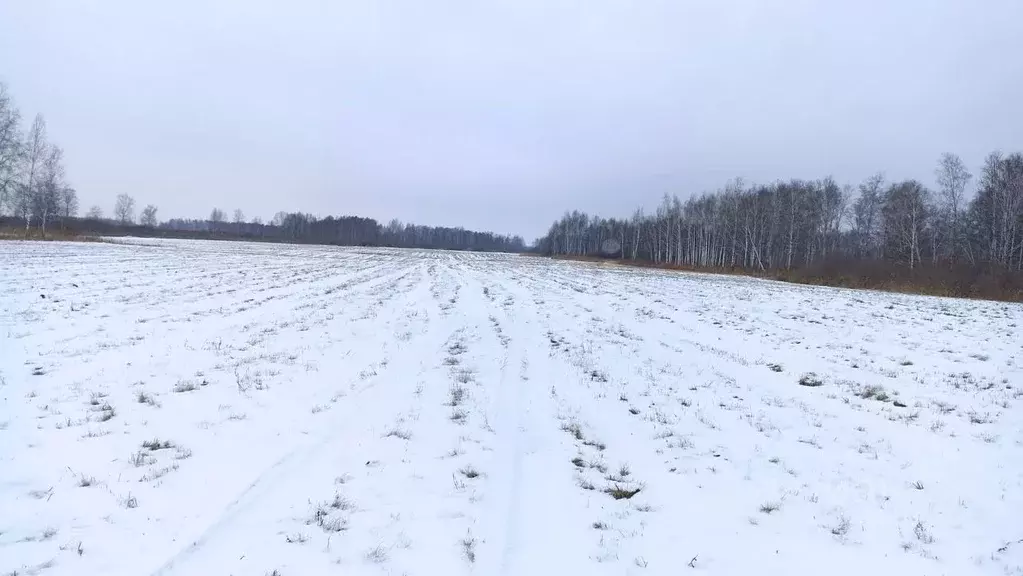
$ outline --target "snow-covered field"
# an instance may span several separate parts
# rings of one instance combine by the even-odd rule
[[[206,575],[425,574],[543,575],[608,574],[1023,574],[1023,306],[796,286],[744,278],[672,273],[516,256],[212,242],[134,240],[123,244],[0,242],[0,574]]]

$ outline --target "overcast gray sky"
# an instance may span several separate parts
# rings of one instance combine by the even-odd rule
[[[86,207],[98,203],[108,214],[122,191],[160,207],[160,217],[205,217],[214,206],[269,218],[277,210],[364,215],[536,236],[567,208],[625,216],[637,205],[654,206],[663,192],[687,195],[717,188],[736,175],[754,182],[829,175],[853,184],[880,169],[892,178],[915,177],[930,185],[938,154],[954,150],[975,170],[989,150],[1023,150],[1023,0],[302,0],[276,1],[0,0],[0,73],[27,119],[44,112],[52,140],[65,148],[69,178]]]

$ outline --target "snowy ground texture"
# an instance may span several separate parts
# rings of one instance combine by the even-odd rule
[[[207,242],[138,240],[119,243],[0,243],[0,575],[206,575],[427,574],[539,575],[612,574],[928,574],[1023,574],[1023,306],[798,286],[742,278],[672,273],[516,256]]]

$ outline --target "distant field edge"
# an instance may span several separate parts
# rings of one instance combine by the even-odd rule
[[[827,263],[809,268],[782,270],[755,271],[736,267],[704,267],[658,263],[648,261],[590,256],[555,255],[546,257],[555,260],[565,260],[672,271],[753,277],[806,285],[826,286],[932,296],[1011,302],[1023,302],[1023,273],[991,271],[978,268],[934,266],[927,266],[912,270],[886,262],[851,263],[848,268],[840,268],[839,263]],[[538,256],[534,253],[523,255]]]
[[[28,231],[22,228],[0,228],[0,241],[66,241],[89,242],[102,242],[104,239],[96,235],[79,233],[74,231],[57,229],[49,230],[44,234],[37,228],[33,228]]]

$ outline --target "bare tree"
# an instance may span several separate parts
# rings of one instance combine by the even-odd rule
[[[962,214],[965,204],[965,193],[972,176],[960,158],[956,154],[947,153],[942,155],[936,170],[936,176],[941,200],[940,211],[945,221],[946,255],[950,260],[954,260],[960,253],[965,251],[962,226]]]
[[[135,199],[126,194],[121,194],[117,196],[114,211],[114,215],[117,221],[122,225],[128,225],[134,223]]]
[[[42,115],[37,114],[30,129],[24,145],[23,163],[24,183],[18,190],[18,197],[16,201],[18,214],[25,220],[26,234],[30,226],[34,210],[37,206],[36,195],[38,191],[38,179],[47,151],[48,146],[46,140],[46,124]]]
[[[859,186],[859,196],[853,203],[853,229],[856,236],[857,249],[861,258],[874,254],[884,242],[880,237],[880,212],[883,199],[882,195],[885,177],[882,173],[877,173],[869,178]]]
[[[980,180],[978,194],[970,208],[970,218],[977,251],[982,253],[984,260],[1008,269],[1023,270],[1023,154],[1017,153],[1006,155],[996,151],[988,156]]]
[[[155,227],[157,224],[157,213],[158,209],[155,205],[149,204],[142,210],[140,217],[140,225],[148,227]]]
[[[233,222],[236,224],[241,224],[245,222],[245,217],[243,211],[240,209],[235,209],[233,215]]]
[[[921,245],[925,237],[929,194],[927,190],[918,182],[912,180],[891,185],[886,192],[882,211],[886,240],[889,244],[889,253],[907,263],[911,270],[922,262]]]
[[[225,215],[224,211],[218,208],[214,208],[211,212],[209,218],[211,231],[216,232],[219,227],[219,224],[225,221]]]
[[[16,183],[22,150],[22,143],[20,135],[20,113],[11,101],[6,86],[0,81],[0,216],[4,213],[5,206],[13,207],[14,202],[13,197],[16,191]]]
[[[63,230],[66,220],[76,216],[79,208],[79,203],[76,190],[69,186],[63,186],[60,191],[60,209],[61,225]]]
[[[26,182],[19,182],[14,185],[12,200],[13,212],[14,216],[21,219],[26,222],[26,235],[28,232],[28,228],[32,218],[34,205],[34,195]]]
[[[103,219],[103,214],[102,209],[98,206],[94,205],[88,210],[85,216],[86,219],[95,220],[99,220]]]
[[[64,181],[63,150],[57,146],[49,146],[40,170],[34,202],[33,212],[38,220],[41,233],[45,238],[46,224],[59,214],[61,203],[61,192],[65,187]]]

